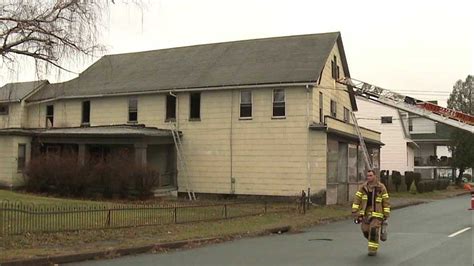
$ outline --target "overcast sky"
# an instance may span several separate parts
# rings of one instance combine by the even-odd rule
[[[259,38],[338,31],[342,32],[342,37],[352,77],[423,99],[446,100],[456,79],[464,79],[469,74],[474,74],[474,34],[473,1],[362,1],[346,0],[332,1],[271,1],[241,0],[237,1],[213,0],[148,0],[142,11],[130,5],[117,4],[112,6],[107,24],[102,37],[108,48],[107,54],[122,53],[207,43]],[[21,66],[17,73],[1,74],[0,85],[9,82],[31,80],[35,78],[34,71],[28,71],[28,66]],[[48,77],[50,81],[66,80],[74,77],[74,75],[53,72]],[[92,63],[95,59],[73,67],[75,72],[81,72]]]

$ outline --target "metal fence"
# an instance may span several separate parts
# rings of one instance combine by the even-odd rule
[[[271,212],[277,212],[288,211],[297,207],[295,204],[283,203],[253,202],[235,202],[216,204],[170,204],[166,205],[150,204],[146,205],[114,204],[106,205],[102,204],[92,205],[45,205],[27,204],[19,202],[0,201],[0,235],[14,235],[28,233],[69,231],[114,228],[122,228],[142,226],[175,224],[192,222],[218,220],[248,216],[259,215]]]

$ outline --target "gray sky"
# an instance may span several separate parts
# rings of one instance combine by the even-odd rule
[[[315,1],[241,0],[237,1],[199,0],[148,0],[144,9],[140,10],[130,5],[113,5],[102,37],[108,48],[107,53],[122,53],[198,44],[280,36],[339,31],[341,32],[352,77],[423,99],[446,100],[455,81],[474,73],[474,19],[472,15],[473,1],[403,1],[345,1]],[[26,64],[22,64],[15,73],[0,73],[0,85],[9,82],[35,79],[34,71]],[[72,74],[52,72],[47,78],[52,82],[74,78]],[[80,62],[69,65],[77,72],[81,72],[95,60]]]

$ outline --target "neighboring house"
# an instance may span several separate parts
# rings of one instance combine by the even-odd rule
[[[81,163],[91,156],[103,156],[118,149],[128,149],[133,152],[138,163],[150,165],[167,174],[163,186],[183,192],[190,188],[197,193],[283,196],[295,196],[310,189],[311,194],[326,195],[323,199],[329,204],[346,202],[355,191],[365,171],[354,126],[349,122],[350,111],[357,109],[353,92],[335,80],[350,75],[340,33],[329,33],[251,40],[201,45],[134,53],[104,56],[73,80],[55,84],[47,84],[32,96],[22,100],[24,108],[21,123],[5,126],[0,131],[0,142],[10,137],[17,140],[8,142],[12,149],[3,152],[4,158],[22,158],[14,151],[23,150],[21,145],[32,146],[32,155],[49,152],[60,153],[67,150],[76,152]],[[169,123],[174,123],[182,135],[183,149],[189,176],[180,171],[176,177],[176,155]],[[374,164],[378,164],[378,151],[381,144],[379,132],[361,128],[369,149],[374,155]],[[18,175],[10,175],[14,166],[9,163],[10,169],[0,175],[0,180],[7,185],[17,184]],[[2,116],[19,116],[15,111]],[[28,147],[25,152],[28,162],[29,152]]]
[[[414,159],[415,165],[415,172],[420,172],[423,178],[428,178],[432,179],[439,178],[447,178],[451,179],[456,173],[456,169],[452,167],[452,160],[451,153],[448,149],[451,133],[455,128],[429,120],[418,116],[410,115],[409,120],[409,131],[414,141],[419,145],[419,149],[416,150]]]
[[[357,96],[357,103],[359,111],[355,112],[359,125],[381,132],[381,141],[385,144],[380,151],[380,169],[392,171],[395,170],[401,172],[402,174],[406,171],[414,171],[414,156],[418,149],[417,144],[411,139],[408,127],[408,114],[395,108],[388,106]]]

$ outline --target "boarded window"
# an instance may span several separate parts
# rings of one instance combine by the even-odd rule
[[[273,91],[273,116],[276,117],[283,117],[286,115],[285,110],[285,93],[284,89],[276,89],[274,90]]]
[[[6,104],[0,104],[0,115],[8,115],[9,111],[8,105]]]
[[[319,92],[319,119],[320,123],[324,123],[324,119],[323,106],[323,93],[321,92]]]
[[[345,107],[344,108],[344,121],[348,123],[349,123],[349,115],[350,117],[349,109]]]
[[[18,144],[18,153],[17,168],[20,172],[21,171],[25,168],[26,162],[26,144]]]
[[[383,124],[387,124],[385,123],[390,124],[392,123],[392,116],[382,116],[381,119],[381,123]]]
[[[90,101],[86,101],[82,102],[82,124],[89,124],[90,122]]]
[[[201,118],[200,115],[201,98],[201,94],[200,92],[190,93],[190,119],[198,120]]]
[[[167,95],[166,100],[166,121],[174,121],[176,118],[176,96],[171,95]]]
[[[330,104],[331,116],[335,118],[337,118],[337,103],[333,100],[331,100]]]
[[[53,127],[54,125],[54,105],[47,105],[46,108],[46,127]]]
[[[129,98],[129,109],[128,107],[129,113],[128,118],[128,122],[137,122],[138,120],[138,101],[137,97],[131,97],[133,98]]]
[[[243,118],[251,118],[252,116],[252,92],[250,91],[241,91],[240,98],[240,117]]]

